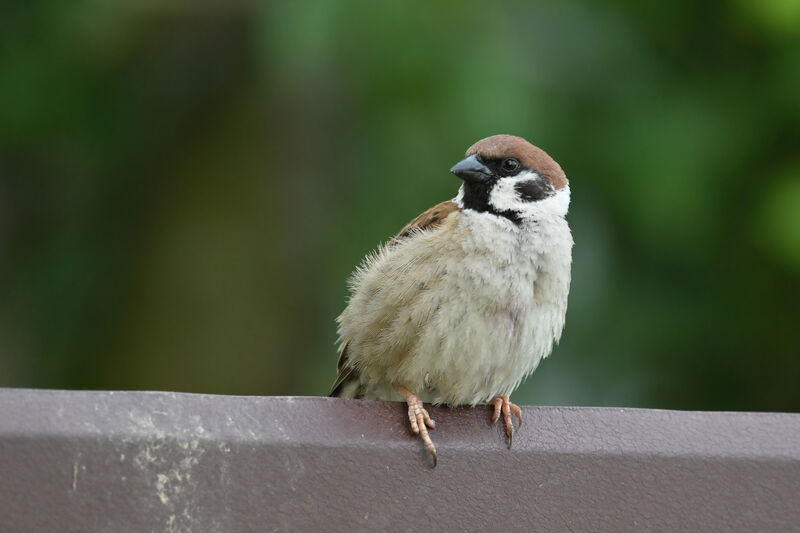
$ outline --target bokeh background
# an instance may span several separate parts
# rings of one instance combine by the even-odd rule
[[[518,403],[607,405],[669,408],[800,411],[800,2],[785,0],[638,2],[385,2],[338,0],[276,2],[159,0],[6,2],[0,5],[0,386],[112,389],[160,389],[230,394],[325,395],[335,375],[335,318],[346,302],[346,277],[366,253],[424,209],[455,194],[459,181],[447,171],[473,141],[497,132],[525,136],[557,158],[571,179],[573,201],[569,217],[576,243],[567,326],[561,344],[514,396]]]

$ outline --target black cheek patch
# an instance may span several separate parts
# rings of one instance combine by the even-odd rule
[[[552,186],[548,180],[541,178],[524,181],[516,184],[515,185],[515,190],[523,201],[539,201],[551,195],[553,191]]]

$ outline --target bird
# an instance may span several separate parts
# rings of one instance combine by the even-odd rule
[[[522,425],[521,409],[510,401],[511,392],[547,357],[560,339],[565,320],[571,277],[573,239],[566,217],[570,201],[570,184],[561,166],[544,151],[520,137],[500,133],[480,140],[468,148],[463,159],[449,170],[462,181],[454,199],[437,204],[410,221],[398,234],[366,256],[349,279],[350,296],[344,310],[338,318],[339,354],[336,378],[329,396],[406,402],[411,431],[421,438],[436,467],[437,452],[428,430],[436,427],[424,404],[459,406],[492,405],[492,424],[503,415],[507,443],[510,450],[514,432],[512,413]]]

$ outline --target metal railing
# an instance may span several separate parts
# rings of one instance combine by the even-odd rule
[[[632,409],[524,407],[525,422],[508,451],[501,426],[491,427],[489,408],[432,408],[439,465],[433,470],[423,445],[409,432],[403,404],[306,397],[241,397],[151,392],[103,392],[0,389],[0,531],[199,531],[653,531],[797,531],[800,527],[800,414],[687,412]]]

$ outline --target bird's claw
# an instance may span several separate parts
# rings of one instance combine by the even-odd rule
[[[522,426],[521,408],[510,402],[508,395],[494,397],[493,401],[494,409],[494,413],[492,419],[492,424],[496,423],[499,419],[501,412],[503,415],[506,428],[506,434],[508,438],[508,448],[511,449],[513,442],[514,429],[511,417],[511,412],[518,418],[518,427]]]
[[[408,416],[410,423],[412,432],[420,436],[432,458],[434,468],[437,464],[437,459],[436,450],[428,432],[428,428],[435,429],[435,422],[431,419],[429,414],[423,406],[423,402],[420,399],[405,388],[397,389],[406,397],[406,401],[408,405]]]

